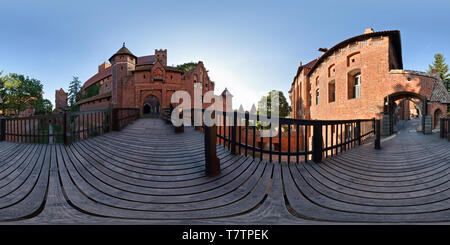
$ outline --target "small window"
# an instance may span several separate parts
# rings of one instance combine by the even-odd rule
[[[336,87],[334,79],[333,81],[329,82],[328,87],[328,102],[331,103],[331,102],[335,102]]]
[[[333,64],[329,66],[328,71],[328,77],[330,77],[334,75],[335,71],[335,64]]]
[[[316,105],[319,105],[320,95],[320,91],[318,88],[316,91]]]
[[[354,98],[360,98],[361,96],[361,75],[359,74],[355,76],[354,81]]]
[[[146,79],[146,75],[143,75],[143,78]]]
[[[173,78],[172,74],[170,77],[171,81]]]
[[[354,72],[350,72],[348,75],[348,99],[353,99],[362,97],[361,96],[361,73],[358,71]]]

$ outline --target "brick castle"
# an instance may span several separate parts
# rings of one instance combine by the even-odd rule
[[[450,97],[442,81],[437,74],[431,74],[403,69],[400,31],[388,31],[374,32],[372,28],[367,28],[364,34],[350,38],[341,42],[329,49],[321,48],[322,55],[316,59],[306,64],[301,63],[294,78],[289,92],[292,108],[292,117],[302,119],[340,120],[351,119],[368,119],[372,118],[383,119],[384,134],[391,134],[397,118],[408,119],[411,114],[417,114],[423,118],[422,126],[429,125],[433,128],[439,127],[439,118],[446,114],[447,106],[450,102]]]
[[[98,67],[98,73],[93,76],[84,83],[80,92],[80,99],[76,102],[80,107],[80,111],[96,110],[110,108],[139,108],[141,112],[141,116],[150,115],[159,115],[163,108],[169,108],[172,95],[175,91],[187,91],[191,97],[192,108],[194,105],[194,83],[199,83],[202,88],[202,95],[209,91],[214,91],[214,84],[210,79],[202,61],[199,61],[195,67],[187,72],[184,72],[174,67],[167,65],[167,50],[155,50],[154,55],[137,57],[124,46],[111,56],[109,63],[105,62]],[[56,92],[56,109],[62,106],[67,99],[67,95],[62,89]],[[229,110],[233,107],[230,102],[227,106],[224,99],[223,106]],[[213,103],[203,103],[203,109],[208,107]],[[222,94],[230,93],[226,90]]]

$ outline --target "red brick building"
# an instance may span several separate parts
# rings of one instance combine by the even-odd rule
[[[208,91],[214,91],[214,84],[210,79],[202,61],[200,61],[195,68],[185,73],[172,66],[167,66],[167,50],[155,50],[154,55],[137,57],[123,45],[109,60],[109,63],[105,62],[98,67],[98,73],[85,82],[82,88],[81,94],[81,98],[77,103],[82,111],[110,108],[140,108],[141,112],[141,116],[147,114],[159,115],[162,108],[169,108],[172,95],[175,91],[186,91],[190,94],[192,106],[194,107],[194,83],[200,83],[202,87],[202,95]],[[203,108],[209,107],[210,103],[203,103]]]
[[[61,88],[60,90],[56,90],[55,93],[55,113],[62,113],[67,108],[68,104],[68,94]]]
[[[403,69],[400,31],[387,31],[375,32],[369,27],[362,35],[356,36],[343,41],[329,49],[318,49],[323,52],[321,56],[305,65],[301,63],[293,80],[289,95],[291,101],[293,118],[332,120],[359,119],[368,119],[372,118],[383,119],[383,134],[391,134],[400,112],[404,114],[412,105],[408,101],[412,101],[422,118],[422,126],[427,132],[438,126],[438,117],[445,115],[447,105],[450,101],[450,97],[441,79],[437,75]],[[403,104],[404,110],[400,110],[399,104]]]

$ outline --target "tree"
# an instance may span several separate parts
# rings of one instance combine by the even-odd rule
[[[6,101],[6,89],[4,87],[4,83],[5,83],[7,78],[6,76],[2,76],[3,72],[1,70],[0,72],[0,105],[0,114],[2,114],[3,113],[5,109],[5,105],[4,104]]]
[[[193,62],[190,62],[186,63],[179,65],[176,66],[177,69],[186,73],[187,72],[195,68],[196,66],[197,68],[198,63]]]
[[[77,96],[81,89],[81,82],[78,77],[74,76],[73,75],[73,80],[70,82],[68,94],[68,98],[69,106],[71,107],[75,105],[77,101]]]
[[[35,106],[35,114],[40,115],[51,114],[53,111],[53,106],[50,100],[46,99],[42,99],[38,101],[37,102]]]
[[[450,78],[448,79],[447,79],[443,81],[445,86],[446,86],[447,89],[450,94]]]
[[[290,114],[291,110],[291,108],[287,102],[286,98],[283,93],[283,92],[275,90],[273,90],[269,92],[267,96],[263,96],[258,103],[258,107],[257,114],[259,114],[266,115],[270,117],[271,115],[272,107],[272,105],[275,111],[276,111],[278,107],[279,117],[286,117]],[[278,97],[278,103],[275,102]]]
[[[9,75],[2,77],[1,82],[0,88],[3,99],[4,104],[2,109],[6,111],[12,111],[17,116],[21,112],[29,108],[37,109],[38,108],[45,109],[43,108],[48,108],[48,103],[43,102],[43,86],[39,80],[27,77],[23,75],[11,73]]]
[[[448,64],[445,63],[445,59],[443,55],[439,53],[438,53],[434,55],[435,61],[431,64],[433,65],[429,65],[429,69],[427,71],[428,73],[432,73],[432,70],[435,69],[443,81],[450,78],[449,68]]]

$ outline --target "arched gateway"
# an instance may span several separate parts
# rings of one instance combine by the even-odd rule
[[[153,95],[149,95],[144,99],[142,107],[142,111],[144,116],[159,116],[161,110],[160,103],[160,102],[157,97]]]

